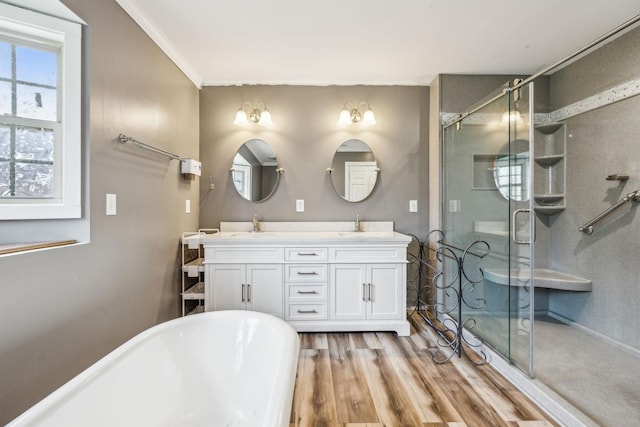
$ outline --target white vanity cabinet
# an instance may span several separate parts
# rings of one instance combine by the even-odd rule
[[[406,252],[410,237],[390,230],[375,232],[327,231],[266,231],[270,228],[262,223],[264,231],[259,233],[233,230],[221,232],[204,241],[205,288],[205,310],[243,309],[260,311],[281,317],[300,332],[395,331],[400,335],[408,335],[410,327],[406,317]],[[304,224],[309,227],[317,223]]]

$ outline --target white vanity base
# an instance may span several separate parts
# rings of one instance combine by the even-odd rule
[[[287,321],[297,332],[354,332],[352,331],[367,332],[394,331],[399,336],[410,336],[410,323],[406,320],[401,320],[397,321],[370,321],[362,322],[354,321],[350,322],[344,321]]]
[[[409,236],[393,231],[393,222],[361,222],[361,232],[355,232],[353,223],[344,222],[326,223],[260,223],[260,232],[251,232],[253,223],[223,223],[219,234],[194,236],[204,248],[205,288],[205,311],[248,310],[264,312],[283,319],[300,332],[394,331],[402,337],[410,334],[410,325],[406,318],[406,281],[407,247],[411,240]]]

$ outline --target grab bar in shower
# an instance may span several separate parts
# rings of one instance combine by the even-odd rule
[[[605,210],[589,221],[577,229],[589,235],[593,233],[593,226],[607,216],[612,212],[621,206],[628,202],[634,201],[635,202],[640,202],[640,190],[633,191],[635,192],[630,193],[621,199],[613,205]]]

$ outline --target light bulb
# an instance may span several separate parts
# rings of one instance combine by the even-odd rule
[[[247,124],[247,116],[243,109],[242,110],[242,106],[236,113],[235,119],[233,123],[235,125],[243,125]]]
[[[374,113],[370,108],[368,108],[363,115],[362,124],[367,126],[371,126],[376,124]]]
[[[272,124],[271,115],[270,113],[265,106],[265,108],[260,115],[260,116],[258,124],[261,125],[270,125]]]
[[[345,106],[341,111],[339,116],[338,125],[347,125],[352,123],[351,119],[351,115],[350,113]]]

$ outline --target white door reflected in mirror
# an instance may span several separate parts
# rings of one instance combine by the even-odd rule
[[[375,187],[379,170],[373,152],[369,146],[361,140],[353,139],[344,142],[339,146],[334,155],[331,168],[331,178],[335,191],[344,199],[351,202],[358,202],[367,198],[372,192]]]

